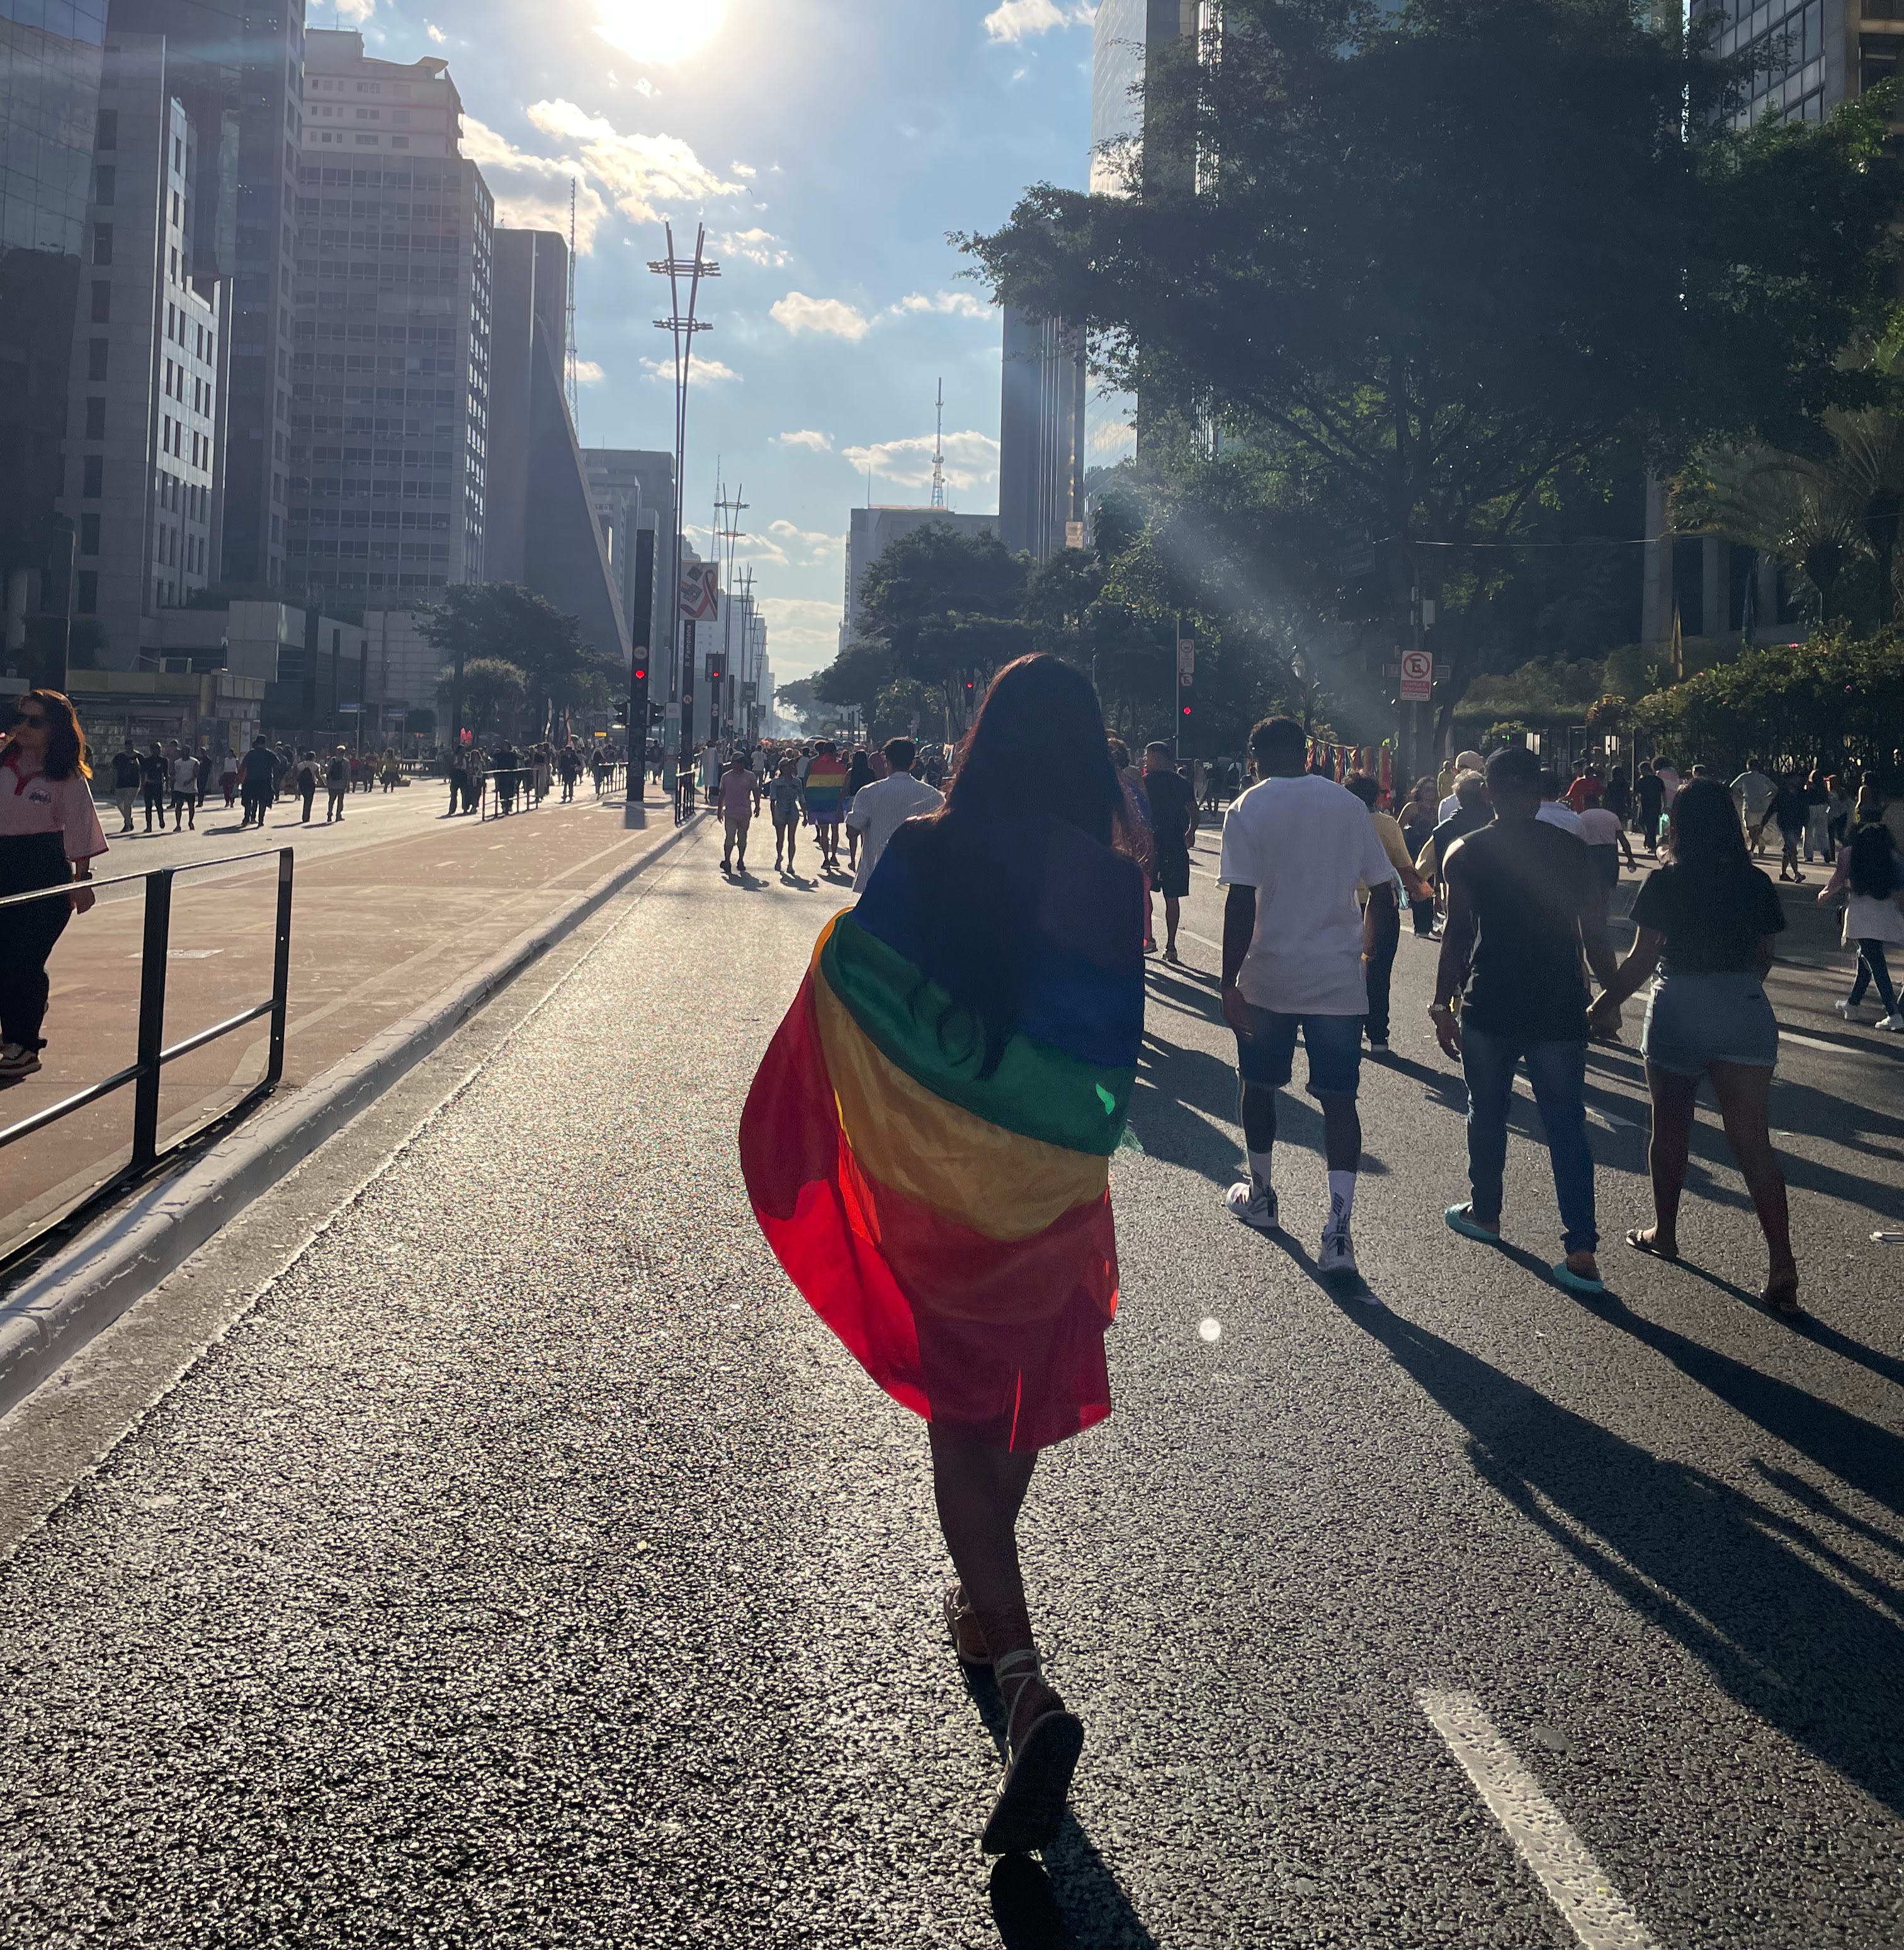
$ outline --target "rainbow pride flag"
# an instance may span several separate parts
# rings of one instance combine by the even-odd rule
[[[837,824],[843,817],[842,802],[850,769],[846,761],[838,756],[821,754],[812,761],[804,790],[804,802],[808,821],[816,826]]]
[[[1133,863],[1055,822],[999,837],[998,874],[1042,874],[1019,1021],[993,1075],[982,1077],[982,1041],[951,1001],[908,846],[890,845],[856,907],[830,922],[752,1086],[740,1129],[743,1170],[759,1223],[794,1284],[882,1389],[916,1413],[1021,1450],[1047,1446],[1103,1419],[1111,1406],[1102,1338],[1117,1306],[1118,1275],[1108,1169],[1129,1110],[1142,1028],[1142,880]]]

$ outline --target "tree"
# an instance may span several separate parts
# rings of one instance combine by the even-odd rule
[[[1401,640],[1410,591],[1464,573],[1488,585],[1501,545],[1539,537],[1544,512],[1623,447],[1670,469],[1702,438],[1756,437],[1809,451],[1827,408],[1867,403],[1871,380],[1836,357],[1886,301],[1904,167],[1884,148],[1888,86],[1847,104],[1823,125],[1731,129],[1750,64],[1712,58],[1698,30],[1650,29],[1626,0],[1419,0],[1395,13],[1354,0],[1227,0],[1219,39],[1153,64],[1146,82],[1145,161],[1113,195],[1034,187],[999,232],[964,240],[1002,301],[1086,324],[1097,366],[1137,395],[1153,446],[1176,426],[1257,447],[1278,478],[1277,507],[1383,558],[1370,584],[1391,644]],[[1473,646],[1456,644],[1444,718],[1480,661]]]
[[[517,584],[451,584],[436,604],[416,611],[419,631],[426,642],[450,658],[450,681],[444,694],[451,742],[462,728],[463,699],[456,675],[478,659],[500,659],[523,674],[528,719],[538,735],[562,709],[585,709],[591,699],[606,696],[606,686],[625,675],[616,663],[582,644],[579,620],[559,611],[541,596]]]
[[[517,734],[530,686],[528,674],[520,666],[500,658],[481,657],[467,661],[460,674],[453,666],[443,671],[439,682],[439,694],[446,697],[461,697],[466,723],[472,731],[482,734],[499,733],[513,737]]]

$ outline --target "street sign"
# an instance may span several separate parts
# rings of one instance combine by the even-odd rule
[[[679,603],[681,616],[690,621],[718,621],[719,613],[718,564],[685,564],[681,571]]]
[[[1194,681],[1195,644],[1193,639],[1181,637],[1177,642],[1177,680],[1179,684],[1186,685]]]
[[[1085,547],[1085,524],[1082,522],[1072,521],[1066,522],[1066,540],[1065,545],[1067,549],[1080,550]]]
[[[1432,698],[1435,665],[1431,652],[1413,649],[1403,651],[1401,659],[1400,698],[1402,702],[1428,702]]]

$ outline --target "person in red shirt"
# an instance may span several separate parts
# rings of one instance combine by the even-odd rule
[[[70,700],[56,691],[32,690],[17,699],[9,734],[0,747],[0,897],[89,880],[92,860],[108,850],[92,801],[85,738]],[[95,899],[90,888],[76,886],[69,894],[0,910],[0,1086],[19,1080],[41,1068],[42,1030],[50,994],[46,961],[72,913],[89,911]]]
[[[1589,765],[1578,771],[1564,795],[1566,805],[1578,815],[1600,804],[1604,796],[1604,783],[1596,768]]]

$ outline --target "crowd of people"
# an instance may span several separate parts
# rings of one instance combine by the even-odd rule
[[[213,752],[204,741],[153,740],[142,750],[129,735],[111,758],[110,796],[120,819],[115,838],[136,833],[136,814],[142,808],[145,835],[196,829],[196,815],[219,793],[226,811],[243,798],[243,827],[263,824],[264,811],[282,798],[304,799],[304,823],[310,823],[315,793],[320,783],[328,792],[327,823],[343,817],[343,800],[353,793],[394,790],[404,777],[403,762],[393,748],[379,754],[357,752],[341,744],[326,754],[282,743],[275,747],[260,734],[243,754],[226,748]]]
[[[1660,762],[1632,779],[1582,765],[1561,779],[1525,746],[1460,755],[1443,774],[1393,795],[1377,777],[1324,774],[1301,724],[1272,718],[1250,734],[1248,780],[1185,768],[1157,745],[1134,767],[1080,672],[1036,656],[999,673],[948,778],[919,778],[915,747],[713,755],[701,775],[725,823],[727,872],[763,803],[790,833],[804,819],[831,868],[841,830],[862,836],[853,907],[830,921],[749,1092],[740,1158],[758,1221],[791,1279],[881,1388],[926,1419],[938,1515],[957,1579],[943,1595],[943,1625],[959,1662],[996,1677],[1008,1718],[1005,1773],[981,1843],[995,1853],[1045,1846],[1056,1835],[1083,1743],[1083,1724],[1045,1677],[1020,1565],[1016,1527],[1041,1451],[1101,1420],[1111,1408],[1102,1341],[1118,1302],[1108,1168],[1130,1104],[1159,895],[1170,960],[1200,815],[1221,813],[1221,1013],[1235,1036],[1246,1171],[1224,1202],[1245,1226],[1283,1229],[1275,1173],[1278,1101],[1301,1045],[1323,1119],[1328,1192],[1317,1272],[1354,1274],[1360,1064],[1388,1046],[1388,981],[1405,905],[1438,949],[1429,1025],[1466,1083],[1466,1196],[1445,1208],[1446,1226],[1478,1246],[1500,1245],[1511,1089],[1524,1065],[1541,1113],[1560,1221],[1556,1285],[1590,1299],[1606,1293],[1585,1096],[1589,1042],[1618,1036],[1623,1006],[1651,984],[1639,1045],[1652,1102],[1651,1220],[1624,1232],[1634,1252],[1674,1260],[1696,1093],[1709,1082],[1765,1237],[1768,1310],[1796,1315],[1800,1282],[1767,1108],[1779,1036],[1764,984],[1787,914],[1762,857],[1768,823],[1779,828],[1783,878],[1803,877],[1793,855],[1823,855],[1859,960],[1848,1014],[1874,986],[1890,1021],[1896,1005],[1883,948],[1904,938],[1904,877],[1893,808],[1874,790],[1828,777],[1759,792],[1758,766],[1730,783]],[[1652,864],[1635,889],[1631,951],[1615,954],[1608,907],[1638,840]]]

